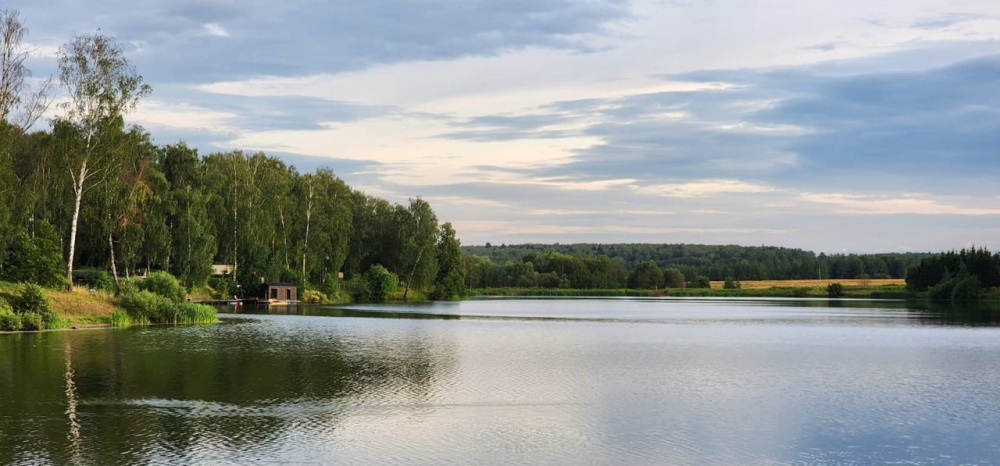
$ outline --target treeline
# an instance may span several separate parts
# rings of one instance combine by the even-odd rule
[[[676,270],[690,281],[698,277],[721,281],[726,279],[745,280],[905,278],[907,268],[929,254],[913,253],[860,255],[856,254],[830,255],[797,249],[764,246],[754,247],[727,245],[723,246],[680,244],[586,244],[554,245],[532,244],[487,246],[464,246],[462,251],[472,258],[466,258],[467,263],[475,263],[478,275],[492,278],[476,281],[470,273],[471,267],[466,268],[470,287],[483,282],[487,287],[514,286],[501,284],[517,270],[524,270],[528,262],[535,272],[552,273],[544,264],[535,263],[538,257],[550,257],[552,253],[578,258],[581,262],[600,261],[617,263],[624,272],[617,275],[621,283],[643,263],[653,262],[660,270]],[[587,283],[589,279],[581,277],[574,282]]]
[[[291,281],[333,293],[340,292],[338,271],[350,279],[378,264],[396,276],[405,290],[434,290],[438,298],[464,295],[459,243],[450,224],[440,225],[430,205],[419,197],[402,206],[350,188],[328,168],[303,174],[274,156],[236,151],[203,155],[182,143],[157,146],[144,128],[126,123],[125,117],[151,90],[134,70],[112,37],[82,34],[59,51],[59,82],[70,98],[47,130],[28,131],[39,114],[36,107],[23,107],[24,102],[47,102],[46,87],[33,94],[25,88],[24,50],[15,42],[2,51],[4,75],[0,88],[0,232],[0,280],[36,283],[51,287],[67,286],[74,277],[73,268],[96,268],[108,271],[115,281],[151,270],[165,270],[179,278],[189,289],[206,284],[216,263],[228,265],[230,279],[212,282],[227,293],[246,295],[255,293],[261,280]],[[10,27],[21,28],[15,12],[3,12],[4,38]],[[24,32],[13,31],[12,37],[23,38]]]
[[[915,291],[929,291],[929,298],[936,300],[950,300],[956,302],[968,302],[980,299],[985,289],[1000,287],[1000,253],[992,254],[985,248],[970,248],[933,255],[924,258],[909,268],[906,279],[908,287]]]

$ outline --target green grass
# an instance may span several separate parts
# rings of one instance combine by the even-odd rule
[[[178,305],[180,321],[176,323],[191,324],[197,324],[214,323],[218,322],[217,310],[210,306],[202,304],[185,302]]]
[[[109,324],[113,327],[128,327],[132,325],[132,320],[128,313],[120,309],[115,309],[117,310],[113,311],[109,318]]]
[[[125,293],[118,297],[117,304],[130,319],[133,325],[156,324],[184,324],[213,323],[218,321],[216,308],[201,304],[185,302],[177,302],[150,291],[143,290]]]

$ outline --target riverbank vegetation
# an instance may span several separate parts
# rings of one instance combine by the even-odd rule
[[[969,248],[926,257],[908,269],[906,281],[908,287],[915,291],[926,291],[930,299],[941,301],[949,300],[955,303],[975,302],[992,295],[990,291],[1000,288],[1000,253],[992,254],[985,248]]]
[[[472,296],[683,296],[706,297],[817,297],[840,298],[907,299],[949,301],[958,304],[987,300],[1000,300],[1000,254],[994,254],[984,248],[954,251],[924,256],[906,268],[905,279],[807,279],[785,280],[740,280],[728,275],[724,280],[710,281],[704,274],[688,280],[678,266],[662,270],[654,260],[642,261],[626,274],[623,263],[606,257],[584,257],[559,253],[552,248],[540,254],[527,254],[519,260],[510,259],[501,264],[495,264],[488,257],[465,255],[464,260]],[[594,275],[604,278],[612,286],[589,286]]]
[[[815,286],[789,285],[766,288],[679,288],[645,289],[624,288],[612,289],[563,289],[541,288],[490,288],[472,289],[470,295],[477,297],[706,297],[745,298],[752,297],[775,298],[844,298],[867,299],[919,299],[927,297],[910,291],[901,285],[869,286]]]
[[[176,277],[182,287],[166,298],[176,302],[184,295],[219,298],[256,297],[262,281],[294,282],[309,301],[340,302],[356,299],[382,299],[380,295],[351,295],[352,290],[363,290],[362,275],[376,265],[397,277],[402,299],[431,295],[440,299],[457,299],[465,295],[458,240],[450,224],[441,225],[430,204],[418,197],[400,205],[353,189],[326,167],[303,173],[274,156],[237,150],[203,155],[183,142],[159,145],[145,129],[126,120],[132,112],[152,91],[112,37],[100,34],[76,36],[58,51],[58,76],[32,89],[24,62],[31,50],[22,43],[27,34],[16,11],[2,11],[5,42],[0,65],[5,71],[0,88],[0,206],[0,280],[69,290],[76,284],[101,293],[121,293],[125,282],[136,277],[137,287],[155,287],[166,276]],[[168,311],[146,295],[125,312],[136,320],[184,321],[182,309]],[[55,117],[47,127],[40,119],[56,96],[59,88],[65,101],[51,110]]]
[[[677,244],[532,244],[487,246],[466,246],[462,248],[464,253],[498,268],[513,263],[532,263],[534,272],[547,273],[554,254],[594,261],[608,259],[619,264],[630,272],[653,263],[662,271],[675,270],[690,281],[702,275],[713,281],[723,281],[730,277],[740,281],[821,279],[905,279],[907,268],[930,254],[924,253],[871,254],[863,255],[853,254],[831,255],[798,249],[764,246],[756,246]],[[582,268],[577,265],[562,268],[575,276],[570,277],[577,288],[586,288],[587,278],[581,275]],[[482,265],[478,264],[485,273],[480,275],[485,281],[501,279],[512,271],[492,272]],[[556,269],[571,259],[558,257]],[[506,286],[496,283],[491,283],[486,286]]]

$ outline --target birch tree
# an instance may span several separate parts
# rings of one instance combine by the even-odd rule
[[[29,55],[29,50],[22,42],[29,32],[20,19],[18,10],[0,10],[0,119],[24,132],[33,125],[47,109],[50,103],[51,78],[42,81],[37,89],[33,89],[29,82],[31,74],[24,64]]]
[[[437,268],[436,248],[439,229],[436,216],[428,203],[419,197],[411,200],[398,232],[403,236],[400,261],[402,268],[405,272],[406,280],[403,297],[405,301],[411,288],[420,288],[427,285],[430,280],[435,276]]]
[[[134,110],[140,98],[149,94],[151,90],[127,59],[116,41],[112,37],[97,34],[78,36],[59,50],[60,82],[69,95],[69,101],[62,105],[66,112],[65,119],[75,126],[83,139],[81,148],[66,156],[72,161],[70,172],[75,197],[73,218],[71,224],[67,277],[71,285],[80,210],[83,198],[87,191],[98,183],[115,165],[115,155],[103,147],[102,135],[110,128],[122,126],[124,115]]]

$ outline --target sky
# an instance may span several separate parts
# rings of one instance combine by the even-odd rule
[[[277,155],[303,172],[327,166],[356,189],[400,203],[418,195],[431,203],[441,221],[452,221],[463,244],[618,242],[774,245],[828,252],[937,251],[974,245],[1000,249],[1000,4],[995,0],[577,0],[385,0],[379,1],[149,0],[145,1],[9,0],[7,7],[20,10],[34,52],[28,64],[37,78],[55,74],[57,50],[74,35],[100,32],[114,36],[154,91],[128,119],[148,129],[159,144],[185,141],[203,154],[240,149]]]

